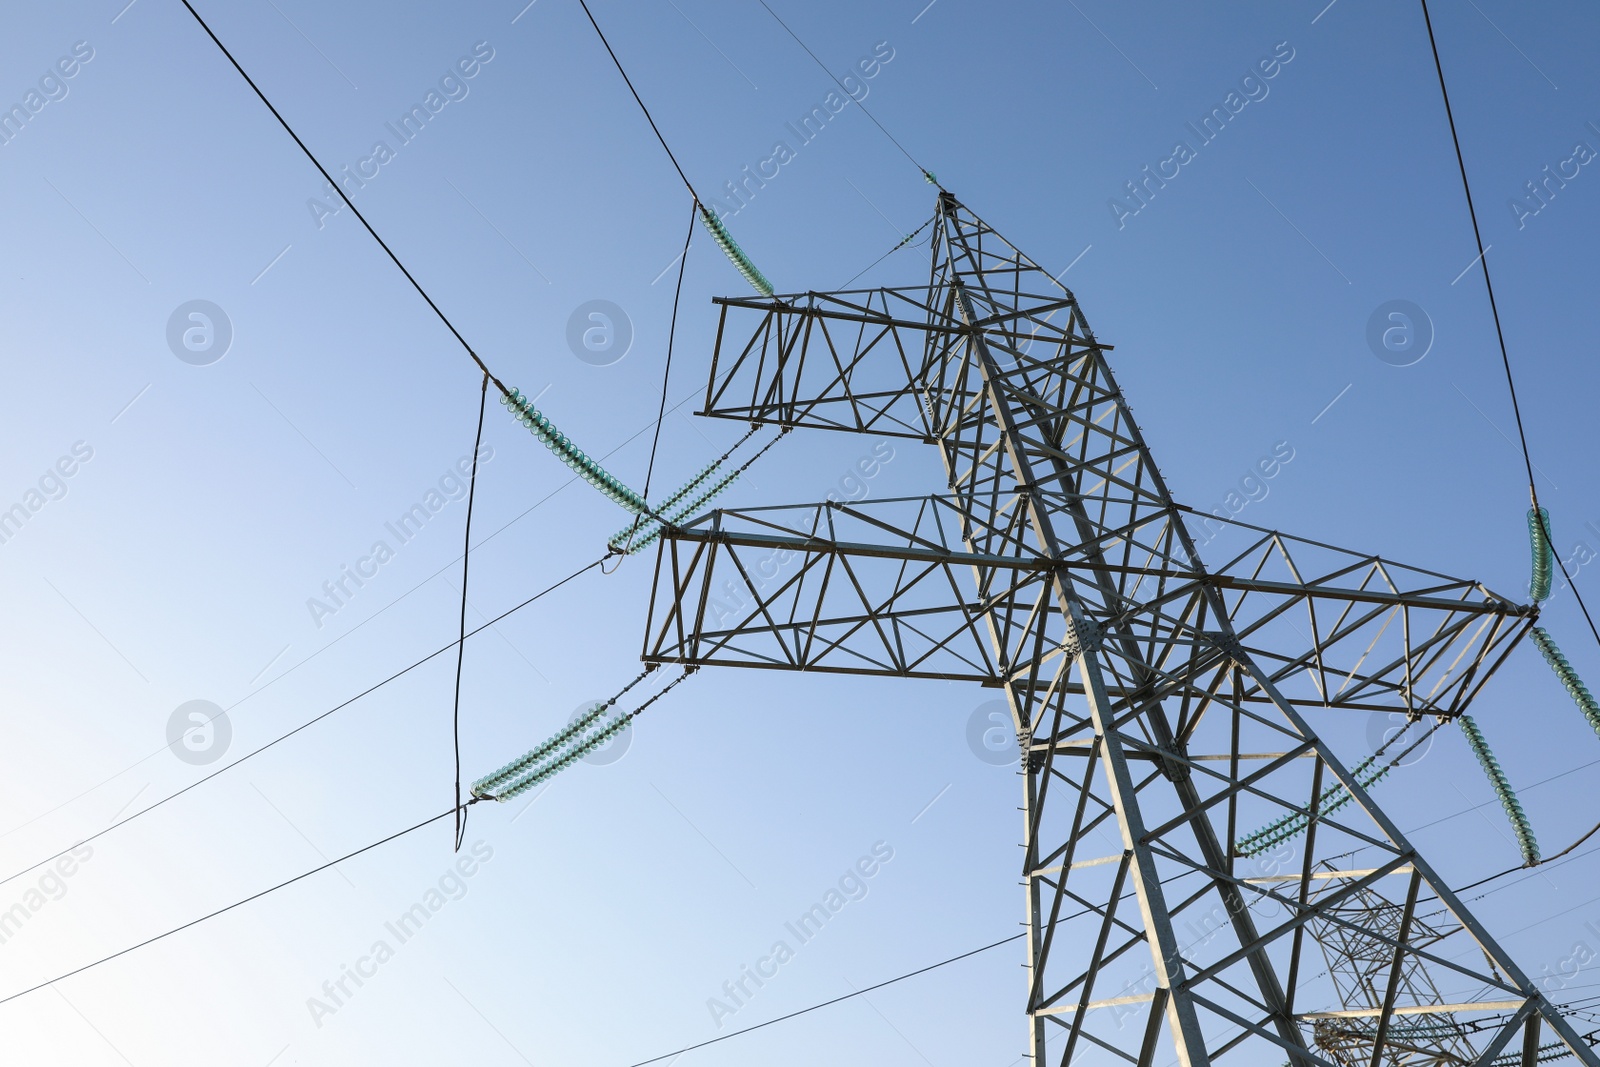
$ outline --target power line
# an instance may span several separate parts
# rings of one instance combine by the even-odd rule
[[[509,390],[491,371],[449,319],[388,245],[355,206],[343,189],[333,178],[195,9],[188,0],[180,1],[291,138],[372,237],[477,365],[503,393],[509,395]]]
[[[450,816],[455,816],[459,826],[464,811],[486,797],[473,796],[464,803],[458,803],[446,810],[378,840],[267,888],[181,924],[168,930],[45,981],[0,998],[1,1005],[135,951],[203,922],[271,894],[382,845],[398,839]],[[648,698],[637,708],[623,716],[620,721],[624,723],[632,720],[697,671],[695,666],[687,666],[679,677]],[[558,763],[569,764],[587,749],[581,748],[566,754]],[[494,796],[494,799],[503,801],[515,793]],[[498,619],[485,623],[481,629],[494,624]],[[563,768],[559,765],[552,769],[558,770]],[[622,692],[632,687],[632,682]],[[236,766],[241,760],[229,765]]]
[[[389,843],[458,813],[460,807],[469,807],[479,801],[473,797],[463,805],[453,807],[288,879],[139,942],[34,985],[0,998],[2,1005],[111,961],[290,886],[355,857]],[[632,1067],[641,1067],[810,1013],[946,966],[1023,938],[1027,933],[1020,933],[864,988],[752,1026],[634,1064]]]
[[[372,615],[321,648],[311,653],[259,688],[251,691],[223,711],[231,711],[256,696],[325,652],[459,562],[459,558],[447,563]],[[38,814],[1,832],[1,840],[78,800],[142,763],[166,750],[168,746],[164,745],[98,783]],[[477,547],[481,547],[546,503],[567,487],[582,480],[574,475],[481,540]],[[652,427],[652,423],[647,423],[601,456],[601,460],[609,459]],[[702,394],[697,389],[667,409],[672,413]],[[731,367],[720,374],[722,378],[733,372]],[[1,884],[10,879],[0,879]]]
[[[1490,800],[1433,820],[1406,831],[1408,837],[1424,830],[1477,810],[1491,805],[1496,802]],[[1531,790],[1600,763],[1599,758],[1547,777],[1522,788],[1523,793],[1531,792]]]
[[[1463,893],[1471,889],[1508,875],[1525,871],[1531,873],[1538,867],[1542,867],[1567,856],[1600,830],[1599,825],[1586,833],[1571,845],[1559,852],[1544,859],[1534,867],[1520,866],[1511,868],[1456,889],[1456,893]],[[1417,833],[1493,804],[1493,801],[1485,801],[1404,831],[1408,839]],[[1522,787],[1521,792],[1525,794],[1539,787],[1600,763],[1598,758]],[[1497,892],[1501,889],[1511,888],[1521,882],[1514,882],[1489,892]],[[1594,849],[1570,858],[1577,859],[1600,850]],[[1361,846],[1346,855],[1356,854],[1371,846]],[[1480,894],[1479,899],[1488,894]]]
[[[511,390],[496,376],[385,241],[381,237],[300,137],[195,9],[188,0],[182,0],[186,9],[326,181],[455,338],[488,379],[509,399],[513,399]],[[584,0],[580,0],[581,6],[673,165],[699,208],[702,202],[612,48]],[[740,257],[730,251],[729,256],[740,266]],[[645,508],[649,518],[661,518]],[[680,266],[679,286],[681,293],[682,270]]]
[[[411,826],[261,891],[123,949],[18,992],[0,998],[1,1005],[91,969],[168,937],[291,885],[354,857],[414,832],[450,816],[456,809],[452,807]]]
[[[1460,144],[1426,0],[1420,0],[1454,147],[1473,231],[1479,254],[1477,262],[1482,265],[1490,307],[1495,328],[1524,460],[1533,504],[1538,505],[1535,479],[1506,345],[1490,277],[1485,250],[1476,215]]]
[[[1499,878],[1516,873],[1526,873],[1529,878],[1546,866],[1560,866],[1600,851],[1600,846],[1571,856],[1566,855],[1590,837],[1596,830],[1592,830],[1572,846],[1557,855],[1532,867],[1522,866],[1511,868],[1458,889],[1456,893],[1461,893]],[[1513,888],[1528,879],[1525,878],[1490,891],[1492,893],[1504,889]],[[1551,863],[1561,857],[1568,857],[1557,863]],[[1474,899],[1479,899],[1490,894],[1485,893]]]
[[[1426,0],[1420,0],[1431,51],[1435,66],[1478,254],[1476,262],[1481,264],[1490,308],[1524,462],[1532,510],[1547,546],[1553,545],[1549,521],[1539,502],[1533,466],[1501,320],[1499,315],[1480,227],[1477,219],[1463,152],[1449,99],[1445,76]],[[1464,892],[1519,871],[1541,867],[1570,854],[1600,830],[1599,822],[1571,845],[1552,856],[1505,870],[1474,882],[1457,891]],[[1554,558],[1570,588],[1596,643],[1600,646],[1600,632],[1579,590],[1557,552],[1552,549],[1549,554]]]
[[[579,0],[580,5],[626,84],[672,164],[697,204],[702,203],[692,184],[679,163],[652,116],[589,9],[585,0]]]
[[[343,189],[336,183],[319,161],[187,0],[180,0],[186,8],[305,155],[325,178],[340,198],[402,273],[483,373],[508,400],[515,400],[512,390],[490,371],[487,365],[392,250],[355,206]],[[545,440],[546,445],[560,454],[561,449]],[[651,518],[660,517],[644,508]],[[566,438],[557,438],[564,443]]]
[[[856,280],[893,254],[903,248],[911,246],[920,233],[936,220],[937,215],[931,217],[910,234],[905,236],[900,242],[859,271],[839,287],[843,290]]]
[[[762,6],[847,96],[853,100],[853,96],[840,80],[764,0],[758,0]],[[928,183],[942,189],[934,175],[917,161],[909,152],[865,106],[860,100],[855,100],[858,107],[888,139],[918,170]]]
[[[692,242],[699,206],[697,202],[691,205],[690,219],[683,250],[679,258],[679,271],[675,290],[664,372],[662,381],[660,407],[658,412],[644,487],[643,496],[648,500],[654,465],[666,408],[681,291],[686,269],[687,253]]]
[[[665,1053],[629,1066],[642,1067],[776,1024],[845,1001],[959,961],[1025,937],[1027,933],[1021,933],[876,984],[743,1029],[735,1031],[671,1052]]]
[[[1461,179],[1483,275],[1522,452],[1534,515],[1541,516],[1534,471],[1503,330],[1497,307],[1484,245],[1475,210],[1463,154],[1448,95],[1445,78],[1426,0],[1420,0]],[[1551,552],[1569,585],[1596,642],[1600,646],[1600,631],[1558,552]],[[1548,521],[1541,517],[1540,523],[1544,537],[1553,545]]]
[[[160,807],[282,742],[459,645],[468,637],[472,637],[603,563],[609,554],[592,562],[465,634],[462,640],[447,644],[328,710],[190,784],[77,842],[71,846],[0,879],[0,886],[59,858],[75,847],[97,839],[153,810]]]
[[[281,882],[158,934],[43,982],[0,998],[0,1005],[4,1004],[130,953],[294,884],[366,852],[398,839],[453,815],[459,819],[463,810],[486,798],[474,796],[462,804],[457,804],[444,811]],[[623,721],[631,720],[694,673],[698,668],[689,665],[679,677],[644,701],[638,708],[623,717]]]
[[[489,369],[458,332],[453,325],[389,248],[371,227],[338,185],[334,183],[325,169],[319,164],[306,147],[300,140],[298,136],[296,136],[292,130],[271,104],[255,85],[195,11],[194,8],[189,4],[188,0],[184,0],[184,5],[218,46],[282,125],[286,131],[289,132],[290,135],[317,167],[324,177],[328,179],[338,193],[340,197],[352,209],[352,211],[361,222],[362,224],[385,251],[445,325],[448,327],[467,352],[483,371],[485,389],[489,380],[493,380],[503,390],[506,388],[499,382],[499,380],[493,376]],[[169,931],[166,933],[128,948],[75,971],[68,972],[67,974],[60,976],[61,977],[42,984],[47,985],[98,965],[99,963],[105,962],[138,948],[170,935],[248,902],[292,884],[311,875],[323,870],[328,867],[348,859],[377,846],[396,839],[441,819],[444,817],[453,813],[459,819],[467,805],[460,804],[460,798],[459,798],[459,739],[457,740],[457,802],[456,807],[338,859],[245,899]],[[811,1007],[785,1016],[704,1042],[698,1045],[690,1046],[688,1049],[680,1050],[678,1053],[669,1053],[662,1057],[657,1057],[657,1060],[691,1050],[696,1049],[819,1009],[886,986],[888,985],[958,961],[967,957],[1003,945],[1024,936],[1019,934],[960,956],[958,956],[862,990]],[[1491,310],[1493,311],[1496,328],[1507,379],[1512,399],[1513,407],[1516,414],[1517,425],[1522,442],[1522,451],[1523,451],[1523,457],[1525,459],[1525,465],[1528,467],[1528,473],[1529,473],[1530,493],[1533,494],[1533,502],[1536,509],[1539,507],[1536,494],[1536,488],[1533,482],[1532,465],[1531,465],[1531,459],[1530,458],[1525,433],[1524,432],[1506,348],[1498,314],[1494,304],[1494,298],[1491,285],[1489,295],[1490,303],[1491,304]],[[583,0],[579,0],[584,9],[597,33],[600,34],[601,39],[613,61],[616,64],[619,71],[621,73],[628,84],[628,87],[644,112],[654,132],[698,205],[698,197]],[[459,716],[459,684],[460,684],[460,663],[462,654],[464,650],[464,640],[468,635],[465,629],[465,597],[466,597],[466,583],[467,557],[466,554],[463,555],[463,609],[462,610],[461,634],[457,641],[453,643],[458,648],[458,675],[457,676],[457,721]],[[872,116],[863,105],[863,111],[880,129],[889,139],[914,165],[917,165],[919,170],[931,180],[932,180],[931,174],[928,174],[928,172],[917,163],[917,162],[875,117]],[[789,28],[775,12],[765,3],[765,0],[762,0],[762,6],[765,7],[786,31],[794,38],[819,65],[822,65],[820,59],[793,32],[792,30],[789,30]],[[1595,631],[1595,625],[1592,618],[1589,618],[1589,613],[1586,605],[1583,604],[1581,594],[1578,594],[1575,585],[1574,592],[1586,618],[1588,619],[1591,630],[1595,632],[1597,642],[1600,642],[1600,631]],[[1482,245],[1482,239],[1479,233],[1475,212],[1471,212],[1475,237],[1477,238],[1480,251],[1480,258],[1482,258],[1483,245]],[[1456,152],[1457,152],[1457,158],[1458,158],[1458,163],[1461,164],[1463,184],[1466,185],[1466,174],[1460,148],[1459,140],[1456,140]],[[204,779],[201,779],[202,782],[215,775],[214,774],[221,772],[237,765],[238,762],[243,762],[243,759],[247,759],[256,754],[255,751]],[[42,987],[42,986],[35,986],[31,989],[0,999],[0,1004]],[[1551,857],[1553,860],[1570,852],[1585,840],[1587,840],[1589,834],[1556,857]],[[468,550],[470,551],[470,519],[471,519],[471,513],[470,513],[470,497],[469,498],[468,524]],[[659,432],[660,432],[660,424],[661,424],[662,417],[658,415],[657,423],[656,423],[656,442],[659,440]],[[666,377],[670,377],[671,347],[669,341],[669,350]],[[165,799],[150,807],[129,817],[129,819],[136,817],[161,803],[165,803]],[[664,410],[666,395],[666,381],[663,382],[662,406]],[[651,453],[651,471],[653,472],[653,464],[655,459],[655,444],[652,445],[652,453]],[[1452,137],[1455,138],[1455,127],[1453,117],[1450,120]],[[683,279],[683,267],[680,265],[680,273],[679,274],[679,288],[681,290],[682,279]],[[675,319],[676,319],[676,312],[677,312],[677,296],[675,295],[675,301],[674,301],[674,315],[673,318],[675,328]],[[1469,211],[1472,209],[1470,189],[1467,190],[1468,206],[1469,206]],[[1484,264],[1486,283],[1488,283],[1488,271],[1486,260]],[[1438,65],[1438,52],[1435,44],[1434,55],[1436,64]],[[1439,71],[1442,90],[1443,89],[1443,72],[1441,67]],[[480,408],[480,422],[478,423],[481,435],[481,427],[482,427],[482,408]],[[1430,37],[1430,44],[1433,39],[1431,23],[1429,24],[1429,37]],[[1426,0],[1423,0],[1424,14],[1426,19],[1427,11],[1426,11]],[[423,661],[419,661],[418,664],[413,664],[413,667],[419,665],[433,656],[426,657]],[[380,682],[379,686],[400,675],[391,676],[391,679],[386,679],[385,682]],[[1449,112],[1448,98],[1445,99],[1447,115]],[[484,628],[482,626],[471,632],[475,633]],[[644,1064],[656,1062],[655,1060],[647,1060]],[[648,492],[649,474],[647,473],[647,482],[646,482]],[[1566,568],[1562,565],[1562,572],[1566,575]],[[474,473],[476,468],[476,456],[474,458]],[[324,713],[324,716],[317,717],[320,718],[332,713],[332,711]],[[121,823],[117,823],[113,827],[108,827],[107,830],[114,828],[116,825],[121,825]],[[836,77],[833,79],[836,84],[839,84],[838,79]],[[447,650],[450,646],[441,649],[440,652]],[[304,729],[303,726],[296,729],[297,733],[299,729]],[[1568,576],[1569,585],[1571,583],[1570,576]],[[492,622],[484,625],[492,625]],[[406,668],[408,672],[412,668]],[[180,790],[180,793],[188,790]],[[1595,831],[1590,831],[1590,834],[1593,834]],[[842,83],[839,88],[843,89]],[[271,744],[276,744],[276,741],[272,742]],[[101,834],[108,831],[101,831]],[[691,233],[692,233],[692,223],[691,223]],[[439,653],[434,653],[433,655],[438,655]],[[200,782],[194,783],[196,786]],[[635,1065],[635,1067],[640,1067],[640,1065]],[[312,722],[319,721],[315,719]],[[174,794],[173,797],[180,794]],[[592,568],[595,564],[590,565]],[[400,672],[402,675],[405,671]],[[310,723],[305,724],[307,727]],[[270,747],[270,745],[262,747]],[[262,749],[257,750],[258,753]],[[359,698],[352,698],[352,699],[359,699]],[[165,798],[172,799],[172,797]],[[130,820],[123,820],[125,822]],[[99,834],[95,835],[97,838]],[[564,583],[558,583],[558,584],[564,584]],[[187,788],[193,788],[193,786]],[[1597,829],[1600,829],[1600,827],[1597,827]],[[1475,884],[1481,884],[1481,883],[1475,883]]]
[[[643,1067],[738,1036],[807,1014],[814,1011],[843,1002],[898,982],[914,977],[1023,938],[1026,934],[1021,933],[850,993],[715,1038],[637,1062],[628,1067]],[[1095,909],[1085,908],[1059,921],[1067,921],[1093,913]],[[1186,871],[1161,880],[1160,884],[1165,885],[1187,876]],[[1131,890],[1119,897],[1119,901],[1131,899],[1135,892]]]

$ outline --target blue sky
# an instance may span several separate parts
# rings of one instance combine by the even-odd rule
[[[330,617],[306,606],[450,472],[471,449],[479,379],[465,356],[347,210],[328,217],[320,178],[176,1],[63,2],[0,15],[0,103],[43,101],[0,149],[7,387],[0,394],[0,507],[47,497],[0,550],[0,670],[7,696],[0,852],[9,872],[204,774],[164,747],[174,709],[199,699],[230,709],[231,754],[247,751],[448,642],[455,634],[463,502],[451,500]],[[1516,595],[1527,585],[1526,491],[1504,382],[1420,10],[1368,0],[1192,7],[894,2],[776,7],[840,75],[876,58],[866,106],[945,186],[1077,293],[1178,499],[1209,510],[1281,441],[1295,456],[1241,518],[1464,576]],[[892,850],[854,899],[724,1026],[755,1023],[1015,933],[1018,778],[968,749],[967,720],[990,695],[951,685],[707,671],[650,710],[620,761],[574,769],[530,806],[476,807],[467,837],[488,854],[464,875],[440,826],[0,1009],[17,1060],[79,1063],[632,1063],[721,1033],[706,1004],[875,847]],[[628,482],[643,482],[689,199],[575,2],[327,7],[298,0],[197,5],[330,171],[393,149],[355,201],[485,359]],[[0,949],[1,996],[188,920],[449,806],[453,656],[440,659],[100,842]],[[1563,556],[1600,547],[1592,317],[1600,180],[1586,164],[1531,215],[1525,186],[1600,139],[1593,7],[1442,0],[1433,12],[1541,482]],[[792,153],[728,224],[778,290],[836,288],[932,214],[933,190],[854,105],[804,145],[788,127],[823,102],[832,84],[758,3],[600,3],[593,7],[693,183],[709,198],[787,146]],[[590,574],[475,640],[465,658],[462,747],[469,778],[497,766],[636,673],[651,567],[641,556],[610,577]],[[689,1057],[704,1062],[1012,1063],[1022,1050],[1020,951],[1005,949]],[[594,558],[622,519],[491,404],[478,489],[469,622],[494,615]],[[1475,711],[1515,783],[1524,799],[1548,851],[1592,825],[1600,744],[1529,647],[1509,661]],[[1517,862],[1482,775],[1453,731],[1383,794],[1390,812],[1458,885]],[[734,440],[738,426],[689,418],[706,383],[718,295],[745,291],[735,270],[697,233],[685,275],[657,485],[677,484]],[[1600,920],[1593,856],[1492,892],[1475,905],[1531,973],[1559,964]],[[726,497],[738,505],[817,500],[840,487],[873,439],[797,434]],[[307,1008],[443,878],[447,903],[328,1016]],[[1421,307],[1434,335],[1425,359],[1397,367],[1368,348],[1368,319],[1394,299]],[[620,306],[634,333],[624,357],[596,366],[568,347],[569,319],[594,299]],[[220,307],[233,334],[225,356],[201,366],[174,355],[168,320],[196,299]],[[936,457],[902,442],[865,489],[874,497],[937,491]],[[1569,594],[1555,596],[1545,624],[1592,679],[1600,662]],[[1195,154],[1133,214],[1125,189],[1187,139]],[[926,276],[924,249],[891,255],[858,284],[914,284]],[[1188,130],[1236,90],[1251,99],[1208,144]],[[432,90],[445,102],[408,143],[389,130]],[[1318,722],[1341,751],[1362,755],[1365,722]],[[0,907],[22,899],[36,875],[0,886]],[[1276,49],[1274,77],[1241,84]]]

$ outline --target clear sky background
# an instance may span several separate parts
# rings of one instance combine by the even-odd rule
[[[0,784],[0,875],[54,852],[208,772],[166,748],[168,719],[192,699],[229,708],[228,760],[350,697],[454,637],[464,503],[453,500],[330,617],[306,606],[470,451],[478,396],[476,370],[347,210],[318,222],[319,177],[176,0],[67,0],[0,15],[0,104],[20,103],[84,41],[50,98],[0,150],[5,388],[0,390],[0,507],[49,496],[0,551],[0,679],[6,727]],[[834,1],[776,8],[836,73],[881,49],[866,105],[942,182],[1079,295],[1177,498],[1209,510],[1279,441],[1295,456],[1240,518],[1465,576],[1518,596],[1527,588],[1526,489],[1485,295],[1419,9],[1368,0],[1193,5]],[[1019,778],[968,748],[968,719],[992,694],[954,685],[706,671],[648,712],[619,761],[576,767],[535,800],[473,808],[467,839],[490,857],[456,880],[445,823],[0,1009],[7,1062],[95,1064],[627,1064],[836,996],[1018,931]],[[575,2],[327,5],[301,0],[202,2],[213,27],[330,170],[395,147],[356,202],[490,364],[635,487],[643,481],[689,199]],[[0,906],[44,900],[0,947],[0,997],[120,949],[449,807],[454,657],[443,657],[93,846],[68,876],[0,885]],[[1508,202],[1583,141],[1600,149],[1600,15],[1588,4],[1439,0],[1434,15],[1542,485],[1564,558],[1600,551],[1593,305],[1600,171],[1585,165],[1534,215],[1519,219]],[[779,291],[836,288],[931,215],[935,192],[853,105],[804,146],[784,126],[824,100],[831,82],[756,2],[596,3],[593,8],[691,178],[708,197],[788,141],[795,154],[728,224]],[[652,563],[638,556],[611,577],[589,574],[469,644],[462,702],[464,774],[484,774],[558,728],[582,701],[610,696],[637,671]],[[1023,1050],[1021,947],[1012,946],[687,1057],[683,1063],[1012,1064]],[[596,557],[623,518],[491,404],[474,523],[470,623],[499,612]],[[1551,852],[1595,822],[1600,744],[1530,647],[1521,648],[1474,709]],[[1447,877],[1460,885],[1518,862],[1507,826],[1456,730],[1378,795]],[[709,365],[717,296],[746,288],[700,233],[687,267],[657,486],[676,484],[722,450],[741,427],[691,417]],[[1554,973],[1579,941],[1600,952],[1599,858],[1496,884],[1474,906],[1531,974]],[[736,504],[812,501],[840,491],[873,439],[796,433],[725,498]],[[719,1029],[706,1004],[876,845],[893,851],[854,900]],[[1213,142],[1121,225],[1109,204],[1280,45],[1293,57]],[[635,335],[625,356],[603,367],[578,359],[565,339],[574,309],[597,298],[622,307]],[[1395,367],[1367,345],[1368,318],[1391,299],[1423,308],[1434,336],[1425,359]],[[232,324],[229,350],[207,366],[176,358],[167,320],[189,300],[212,301]],[[902,441],[865,490],[874,497],[939,491],[932,451]],[[477,47],[487,59],[408,145],[386,130]],[[1595,685],[1600,659],[1568,593],[1557,593],[1545,623]],[[382,939],[395,951],[329,1015],[307,1006]],[[927,278],[926,248],[894,254],[857,284],[913,285]],[[385,928],[443,879],[453,896],[403,945]],[[1351,761],[1369,752],[1365,720],[1315,720]],[[1600,992],[1600,971],[1548,987],[1558,999]],[[1595,563],[1576,578],[1596,602]]]

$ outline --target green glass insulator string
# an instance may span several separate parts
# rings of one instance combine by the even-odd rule
[[[1470,715],[1462,714],[1459,719],[1463,735],[1486,775],[1510,822],[1526,866],[1536,866],[1540,861],[1540,852],[1530,823],[1501,766],[1489,747],[1482,733]]]
[[[1530,537],[1532,578],[1530,584],[1531,599],[1537,603],[1550,598],[1553,569],[1553,552],[1549,537],[1550,519],[1548,511],[1542,507],[1529,509],[1528,522]]]
[[[1557,646],[1547,631],[1535,625],[1530,631],[1530,636],[1543,657],[1557,676],[1596,734],[1600,736],[1600,705],[1587,688],[1573,667]]]
[[[1526,865],[1533,866],[1539,863],[1539,850],[1530,822],[1498,760],[1494,755],[1482,733],[1470,716],[1463,714],[1457,718],[1469,747],[1488,778],[1492,789],[1507,815]],[[1240,855],[1251,856],[1263,853],[1305,833],[1310,823],[1308,815],[1292,813],[1237,841],[1235,848]],[[1353,769],[1352,774],[1363,789],[1370,789],[1384,780],[1404,759],[1442,726],[1445,720],[1441,721],[1377,771],[1368,773],[1389,745],[1399,738],[1399,734],[1372,756],[1367,757]],[[1325,818],[1349,804],[1353,797],[1342,783],[1323,793],[1316,806],[1318,820]]]
[[[789,432],[789,427],[783,427],[776,436],[735,470],[726,475],[690,503],[643,526],[636,524],[614,536],[609,544],[613,550],[630,555],[643,551],[661,537],[668,528],[680,525],[704,509],[706,505],[726,490],[752,465]],[[629,542],[630,536],[638,539]],[[695,480],[703,482],[703,476]]]
[[[698,488],[719,469],[726,460],[727,456],[725,455],[707,466],[690,480],[658,504],[658,510],[664,514],[668,512],[691,492]]]
[[[606,703],[597,706],[559,734],[554,736],[521,758],[472,785],[473,796],[503,802],[548,779],[611,739],[629,723],[629,717],[624,715],[586,736],[581,736],[612,704]]]
[[[493,788],[525,771],[531,765],[571,741],[596,721],[623,696],[657,668],[652,663],[608,701],[598,703],[586,713],[568,726],[517,760],[511,762],[473,783],[472,789],[475,795]]]
[[[705,498],[674,514],[673,510],[676,505],[718,471],[730,457],[762,427],[758,424],[753,426],[717,459],[708,465],[682,486],[660,502],[652,505],[657,516],[664,517],[667,522],[675,524],[702,505]],[[658,519],[648,523],[636,519],[609,539],[608,545],[613,551],[631,555],[652,543],[664,528]],[[646,533],[650,540],[642,543],[632,542],[642,533]]]
[[[771,298],[774,294],[773,286],[743,251],[721,221],[712,210],[700,203],[699,210],[701,220],[714,241],[745,279],[760,295]]]
[[[608,539],[608,546],[615,551],[631,555],[641,550],[656,538],[664,528],[659,522],[652,521],[646,522],[637,519]],[[682,496],[696,488],[719,469],[724,460],[718,460],[705,468],[681,489],[666,500],[658,507],[658,513],[666,513]],[[649,540],[633,540],[644,532]],[[675,521],[669,513],[668,521]]]
[[[1544,659],[1556,675],[1596,734],[1600,736],[1600,705],[1546,630],[1535,625],[1530,631],[1530,636]],[[1535,602],[1545,601],[1551,594],[1551,581],[1553,573],[1553,550],[1550,538],[1551,527],[1548,511],[1540,506],[1528,511],[1532,570],[1530,593]]]
[[[1351,773],[1363,789],[1370,789],[1383,781],[1409,755],[1429,739],[1445,723],[1442,719],[1386,763],[1374,771],[1373,767],[1410,729],[1414,722],[1409,721],[1376,751],[1355,766]],[[1238,840],[1235,844],[1235,853],[1247,857],[1261,854],[1305,833],[1310,823],[1308,815],[1296,812],[1285,815],[1272,823]],[[1315,806],[1318,821],[1345,807],[1354,798],[1341,782],[1322,793]]]
[[[498,802],[506,802],[549,780],[613,738],[629,725],[630,718],[625,716],[610,723],[578,744],[568,747],[559,758],[500,789],[492,798]]]
[[[1310,825],[1309,816],[1299,813],[1291,813],[1236,842],[1235,849],[1239,855],[1249,857],[1264,853],[1305,833]],[[1338,811],[1354,798],[1342,783],[1322,793],[1316,805],[1316,815],[1319,821]],[[1397,765],[1401,756],[1366,777],[1362,777],[1377,760],[1378,756],[1368,756],[1351,771],[1363,789],[1370,789],[1383,780]]]
[[[652,523],[644,535],[625,547],[614,538],[610,546],[631,556],[650,547],[665,531],[669,526],[676,526],[691,517],[735,482],[742,474],[742,469],[731,472],[720,480],[711,488],[682,509],[666,517],[666,523]]]
[[[574,445],[520,390],[513,388],[504,393],[501,401],[524,426],[559,459],[580,477],[619,505],[636,514],[645,514],[651,512],[644,498],[629,488]]]
[[[656,668],[651,665],[610,700],[592,709],[566,728],[523,756],[472,784],[472,795],[479,800],[508,801],[547,781],[616,737],[639,715],[695,672],[696,667],[688,667],[678,676],[632,711],[625,713],[591,733],[584,734],[621,696]]]
[[[1563,1040],[1539,1046],[1534,1063],[1544,1063],[1556,1061],[1571,1057],[1573,1053]],[[1526,1061],[1522,1052],[1503,1053],[1492,1061],[1491,1067],[1523,1067]]]
[[[714,473],[744,444],[762,428],[758,424],[753,426],[718,458],[693,478],[656,505],[657,512],[665,514],[697,488]]]
[[[740,446],[759,430],[759,425],[753,427],[726,452],[666,498],[660,505],[653,506],[579,449],[517,388],[508,388],[500,400],[518,421],[578,476],[628,511],[647,520],[642,523],[637,519],[610,539],[609,544],[615,552],[633,554],[652,544],[666,529],[691,517],[727,488],[777,440],[787,432],[787,428],[736,470],[725,476],[687,505],[672,511],[673,507],[713,476]],[[631,541],[643,532],[643,538]]]

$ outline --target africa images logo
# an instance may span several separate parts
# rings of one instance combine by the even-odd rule
[[[176,708],[169,717],[166,726],[167,745],[179,759],[188,764],[202,766],[216,761],[225,754],[231,742],[232,727],[224,709],[210,701],[198,699],[188,701]]]
[[[1003,699],[993,699],[978,705],[969,715],[966,726],[966,739],[969,749],[980,761],[993,766],[1016,765],[1020,758],[1020,749],[1009,702]]]
[[[1396,367],[1407,367],[1419,362],[1430,353],[1434,338],[1434,328],[1430,317],[1420,306],[1409,300],[1395,299],[1383,303],[1370,314],[1366,329],[1366,339],[1370,350],[1382,361]]]
[[[620,306],[608,300],[594,299],[580,305],[571,313],[566,328],[566,338],[569,349],[582,361],[593,366],[602,367],[617,363],[629,353],[634,335],[633,325],[629,316]]]
[[[222,308],[210,300],[194,299],[180,305],[170,314],[166,327],[166,338],[169,348],[177,358],[193,366],[206,366],[217,362],[227,354],[233,338],[233,327],[230,318]]]

